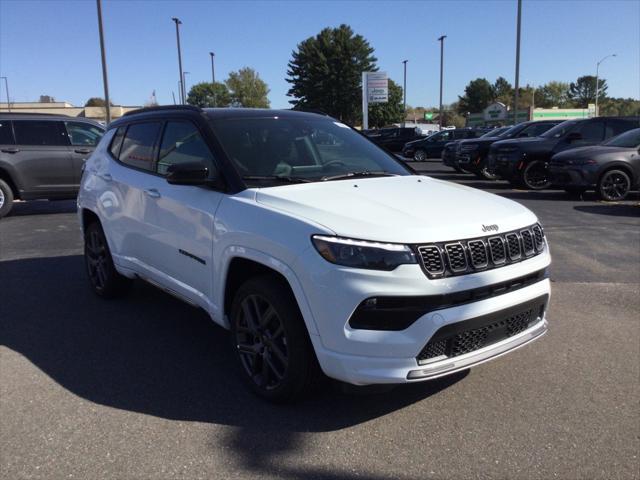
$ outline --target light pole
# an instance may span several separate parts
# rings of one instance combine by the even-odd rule
[[[599,116],[598,108],[599,86],[599,65],[607,59],[611,57],[615,57],[618,55],[614,53],[609,55],[608,55],[603,58],[598,62],[597,61],[596,76],[596,82],[595,103],[595,117]]]
[[[184,71],[183,74],[183,79],[182,84],[184,99],[183,103],[186,104],[186,90],[187,92],[186,85],[186,75],[191,73],[187,71]]]
[[[8,112],[11,112],[11,107],[9,97],[8,80],[6,76],[2,76],[4,77],[0,77],[0,79],[4,79],[5,85],[6,94],[7,100],[7,104]]]
[[[108,125],[111,120],[110,103],[108,85],[108,81],[106,61],[103,27],[101,3],[101,0],[96,0],[100,42],[102,67],[105,104],[106,124]]]
[[[441,42],[440,49],[440,77],[439,112],[439,130],[442,130],[443,112],[443,73],[444,51],[444,39],[448,37],[445,35],[443,35],[437,39]]]
[[[180,97],[182,105],[186,100],[185,90],[183,80],[182,60],[181,55],[180,35],[179,30],[179,26],[183,23],[176,17],[171,18],[175,23],[176,28],[177,48],[178,54],[179,72],[179,76],[181,84]]]
[[[514,124],[518,124],[518,108],[519,86],[519,77],[520,55],[521,24],[521,18],[522,0],[518,0],[517,5],[517,28],[516,51],[516,58],[515,81],[515,87],[514,110]]]
[[[215,53],[213,52],[209,52],[211,60],[211,65],[212,79],[212,83],[215,83],[215,78],[214,61]]]
[[[408,60],[403,60],[404,70],[403,91],[404,98],[403,101],[403,120],[402,125],[404,129],[406,122],[406,84],[407,64]]]

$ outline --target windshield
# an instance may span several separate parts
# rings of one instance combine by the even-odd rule
[[[211,120],[216,136],[241,177],[248,183],[263,183],[267,181],[315,181],[339,179],[353,174],[368,175],[410,175],[407,169],[383,150],[347,126],[330,118],[298,117],[284,117],[272,116],[257,118],[238,117]]]
[[[612,138],[602,145],[626,148],[637,148],[640,144],[640,128],[628,131],[617,136]]]
[[[559,138],[563,136],[571,130],[578,122],[576,121],[566,121],[559,124],[541,135],[539,137],[548,138]]]
[[[484,138],[495,137],[499,136],[512,128],[513,127],[501,127],[489,131],[480,137],[480,138]]]

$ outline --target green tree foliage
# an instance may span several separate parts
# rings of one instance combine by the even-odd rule
[[[595,76],[589,75],[578,77],[577,82],[571,82],[569,89],[569,98],[575,102],[575,106],[581,108],[587,108],[589,103],[595,103],[596,91],[596,80]],[[598,79],[599,89],[599,101],[605,99],[608,87],[605,79]]]
[[[261,79],[256,71],[248,67],[245,67],[236,72],[231,72],[225,83],[230,93],[231,100],[231,104],[235,106],[251,108],[268,108],[270,104],[267,96],[270,90],[265,82]]]
[[[193,85],[189,91],[187,98],[187,104],[197,106],[202,108],[209,107],[228,107],[231,103],[231,99],[230,94],[225,84],[221,83],[202,82]]]
[[[633,116],[640,115],[640,100],[629,98],[626,99],[622,98],[606,98],[601,102],[599,101],[598,110],[599,108],[599,114],[603,116]]]
[[[493,100],[500,102],[506,105],[510,105],[513,103],[514,95],[514,89],[510,83],[503,77],[498,77],[492,86],[493,94]]]
[[[104,99],[99,97],[92,97],[87,100],[87,101],[84,106],[87,107],[105,107],[106,103]],[[113,106],[113,102],[110,102],[110,105]]]
[[[369,106],[369,124],[370,128],[380,128],[391,124],[398,123],[403,121],[403,89],[390,78],[388,82],[389,90],[388,103],[374,104]]]
[[[298,44],[288,65],[287,80],[291,85],[287,95],[295,99],[289,102],[296,108],[321,110],[347,123],[355,124],[361,116],[361,94],[362,72],[367,71],[376,71],[376,59],[373,55],[374,50],[364,37],[355,34],[349,26],[344,24],[337,28],[325,28],[318,35],[309,38]]]
[[[492,84],[484,78],[478,78],[471,81],[465,88],[465,92],[463,96],[459,96],[458,107],[458,113],[465,115],[466,112],[476,113],[481,111],[489,105],[494,99],[494,90]]]
[[[570,98],[569,97],[569,83],[558,81],[551,81],[536,90],[535,107],[550,108],[556,107],[561,108],[569,108],[573,106]]]

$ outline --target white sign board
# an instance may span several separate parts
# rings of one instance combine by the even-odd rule
[[[366,72],[367,79],[366,83],[367,87],[367,96],[369,104],[382,103],[388,103],[388,80],[386,72]]]

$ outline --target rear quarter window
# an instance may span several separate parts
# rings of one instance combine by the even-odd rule
[[[12,134],[11,123],[8,121],[0,121],[0,145],[10,145],[14,144],[13,133]]]

